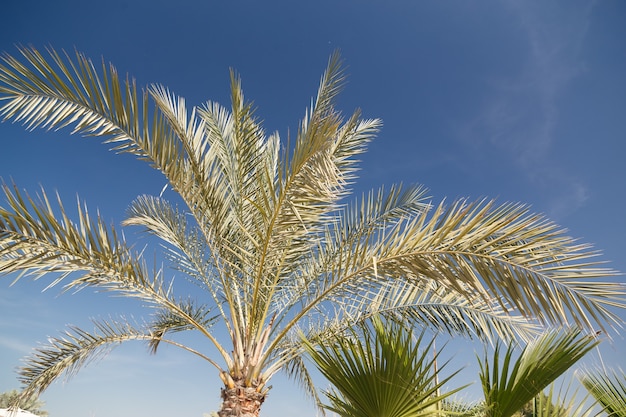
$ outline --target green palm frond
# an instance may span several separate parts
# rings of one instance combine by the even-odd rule
[[[411,331],[405,329],[402,325],[373,318],[372,327],[362,326],[362,340],[357,333],[338,339],[328,344],[316,345],[306,341],[307,351],[318,368],[334,387],[325,393],[332,404],[323,407],[342,416],[361,417],[397,417],[421,415],[427,415],[436,411],[438,402],[461,389],[456,389],[443,394],[438,392],[455,374],[442,378],[438,375],[445,364],[436,371],[436,363],[439,353],[430,356],[433,341],[425,343],[423,332],[415,341]]]
[[[486,353],[483,361],[479,360],[480,370],[480,377],[487,408],[488,417],[509,417],[519,410],[599,343],[597,339],[582,333],[580,329],[569,329],[563,332],[554,330],[546,333],[534,340],[525,347],[517,359],[513,357],[516,345],[509,345],[502,359],[501,355],[501,344],[497,344],[493,353],[493,359],[489,358]]]
[[[593,408],[593,404],[590,405],[586,404],[587,397],[579,398],[577,389],[570,393],[571,385],[571,381],[562,383],[557,389],[557,383],[551,383],[547,393],[543,392],[536,396],[533,402],[533,416],[542,417],[589,417],[597,415]]]
[[[618,368],[611,371],[593,370],[588,370],[582,373],[579,378],[583,385],[602,407],[609,417],[626,417],[626,375],[623,370]]]

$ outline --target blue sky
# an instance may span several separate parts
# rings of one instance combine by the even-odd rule
[[[397,182],[425,184],[436,201],[464,197],[524,202],[570,230],[570,234],[602,250],[611,267],[626,272],[623,238],[626,234],[626,162],[626,3],[619,0],[593,1],[327,1],[213,1],[113,0],[109,2],[8,0],[1,5],[0,50],[15,54],[15,44],[81,51],[98,62],[103,58],[137,79],[137,84],[162,83],[196,106],[209,99],[228,105],[229,67],[241,73],[246,96],[254,101],[268,131],[293,132],[316,90],[319,78],[332,51],[339,48],[348,67],[349,82],[338,104],[347,114],[359,106],[365,117],[382,117],[385,127],[364,158],[356,193]],[[149,357],[143,345],[126,345],[65,383],[56,383],[43,396],[52,417],[201,415],[219,407],[219,379],[212,368],[169,348]],[[111,222],[120,223],[127,205],[140,193],[159,194],[165,181],[142,162],[126,156],[116,156],[96,140],[70,136],[68,131],[27,133],[19,124],[0,123],[0,177],[35,193],[40,184],[50,192],[56,190],[69,205],[78,195]],[[41,293],[46,283],[22,281],[10,288],[10,278],[0,278],[0,392],[18,387],[14,370],[30,349],[70,324],[88,326],[88,317],[106,317],[112,313],[140,314],[133,303],[87,292],[60,295],[56,289]],[[262,414],[315,416],[315,410],[290,382],[278,377]],[[469,366],[463,377],[476,380],[471,367],[477,347],[455,339],[447,348],[456,363]],[[624,338],[616,334],[614,344],[602,347],[605,363],[626,368]]]

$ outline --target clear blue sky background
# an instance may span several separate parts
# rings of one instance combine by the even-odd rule
[[[289,128],[293,131],[316,90],[319,78],[332,51],[339,47],[348,66],[349,82],[339,104],[348,113],[359,106],[366,117],[382,117],[385,127],[365,157],[357,192],[396,182],[425,184],[437,202],[441,199],[496,197],[501,201],[524,201],[570,230],[572,235],[601,248],[612,267],[626,272],[624,251],[626,192],[626,3],[620,0],[590,1],[370,1],[218,1],[160,0],[61,1],[5,0],[1,1],[0,50],[15,53],[15,43],[82,51],[98,62],[103,58],[137,79],[139,85],[161,82],[196,106],[209,99],[228,105],[229,67],[240,71],[247,97],[254,101],[268,131],[277,130],[285,137]],[[148,356],[143,345],[126,345],[66,383],[57,383],[43,396],[52,417],[197,416],[219,408],[219,379],[211,367],[176,351],[164,349],[156,356]],[[126,156],[115,156],[96,140],[70,136],[67,131],[26,133],[20,125],[0,124],[0,176],[34,192],[41,185],[72,203],[77,194],[112,223],[119,224],[129,203],[140,193],[159,194],[165,182],[144,164]],[[110,313],[141,314],[134,304],[96,294],[59,295],[56,289],[41,293],[46,283],[22,281],[11,288],[9,278],[0,279],[0,392],[18,387],[14,369],[37,342],[58,334],[68,323],[89,327],[88,317],[107,317]],[[261,414],[315,416],[315,410],[289,381],[278,378]],[[459,384],[478,379],[472,369],[476,347],[456,339],[446,349],[459,365],[470,365]],[[623,336],[615,336],[615,343],[602,348],[607,365],[625,367],[626,350]]]

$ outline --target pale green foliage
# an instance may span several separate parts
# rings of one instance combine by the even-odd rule
[[[511,344],[501,358],[501,343],[496,345],[491,360],[485,352],[485,358],[479,361],[480,367],[480,378],[484,395],[487,417],[511,417],[536,397],[549,385],[598,344],[598,340],[591,336],[582,334],[579,329],[571,329],[563,332],[551,331],[544,334],[524,347],[519,357],[514,358],[515,346]],[[551,414],[548,404],[544,404],[547,416]]]
[[[14,407],[18,407],[23,410],[27,411],[40,416],[47,416],[48,412],[42,409],[46,404],[35,395],[29,395],[23,396],[18,390],[12,390],[0,394],[0,408],[8,409]]]
[[[566,380],[560,384],[554,383],[550,384],[548,389],[537,394],[533,399],[522,406],[522,408],[513,413],[511,417],[596,417],[597,413],[594,409],[594,404],[587,404],[587,397],[579,398],[578,394],[578,390],[571,390],[572,385],[571,381]],[[455,417],[486,417],[490,413],[489,408],[485,402],[473,403],[469,403],[458,400],[453,401],[447,399],[442,402],[442,409],[446,416]],[[514,391],[516,386],[512,386]]]
[[[588,371],[582,373],[580,379],[583,385],[602,407],[609,417],[626,417],[626,374],[620,368],[607,371],[599,369]]]
[[[61,283],[67,291],[88,287],[136,299],[152,310],[147,323],[129,323],[122,317],[96,323],[93,331],[74,328],[36,350],[19,373],[29,392],[40,392],[59,376],[72,373],[124,340],[142,340],[154,351],[162,342],[177,346],[213,364],[227,387],[244,386],[264,395],[269,378],[284,369],[315,394],[303,356],[300,332],[319,343],[379,313],[440,331],[491,340],[531,339],[540,325],[570,322],[585,329],[610,329],[622,320],[612,310],[625,307],[624,287],[601,278],[614,276],[614,271],[601,267],[590,248],[567,236],[564,230],[519,204],[459,200],[448,205],[431,203],[422,187],[391,187],[368,193],[361,200],[349,201],[350,185],[356,179],[357,161],[382,125],[379,120],[362,119],[358,111],[345,118],[333,105],[345,81],[338,54],[331,58],[314,101],[285,147],[278,133],[266,134],[244,95],[238,75],[231,73],[231,108],[210,102],[189,109],[184,99],[156,84],[139,91],[132,80],[120,78],[112,65],[99,68],[79,52],[74,57],[51,50],[46,55],[32,48],[19,48],[20,58],[4,54],[0,68],[0,113],[5,119],[24,123],[28,129],[73,127],[73,132],[101,138],[118,152],[132,154],[162,173],[177,196],[171,202],[162,196],[141,196],[132,202],[122,226],[136,226],[160,238],[166,247],[164,261],[197,285],[192,298],[178,294],[169,270],[147,267],[161,263],[149,261],[113,227],[80,202],[71,218],[58,197],[50,200],[44,190],[34,198],[16,186],[4,185],[6,204],[0,208],[0,274],[49,279],[49,287]],[[176,332],[196,330],[217,352],[218,358],[208,357],[203,347],[195,350],[176,341]]]

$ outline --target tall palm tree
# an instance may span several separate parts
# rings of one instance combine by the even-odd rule
[[[154,310],[145,327],[117,319],[97,321],[93,330],[73,328],[34,352],[19,373],[26,392],[41,392],[57,377],[77,371],[90,359],[122,341],[145,340],[154,352],[162,342],[177,346],[213,364],[223,381],[221,416],[257,415],[267,393],[267,380],[284,369],[314,395],[313,384],[302,357],[301,331],[311,340],[322,341],[375,314],[398,315],[411,322],[453,333],[490,338],[529,337],[537,325],[568,321],[587,329],[611,329],[619,320],[612,307],[625,308],[623,289],[617,284],[601,280],[615,273],[598,265],[590,248],[569,238],[562,229],[518,204],[461,201],[433,206],[420,186],[373,191],[357,202],[347,203],[359,156],[382,125],[379,120],[363,120],[358,111],[345,119],[332,104],[345,81],[338,56],[333,55],[321,80],[317,97],[301,122],[293,140],[283,145],[278,133],[266,134],[244,97],[239,77],[231,72],[231,109],[212,102],[188,110],[185,100],[157,84],[140,91],[132,80],[120,78],[114,67],[103,64],[99,70],[83,54],[42,53],[33,48],[19,48],[20,58],[5,54],[0,65],[0,112],[4,118],[24,123],[28,129],[73,127],[73,132],[102,138],[118,152],[131,154],[163,173],[181,200],[177,205],[159,196],[139,196],[131,205],[123,226],[139,226],[163,240],[168,248],[163,258],[200,288],[190,297],[178,296],[166,270],[148,268],[149,262],[124,240],[124,235],[79,203],[77,217],[70,218],[60,200],[52,201],[42,189],[39,197],[31,197],[16,186],[4,185],[7,205],[0,209],[0,273],[50,278],[52,284],[63,283],[67,289],[92,287],[137,299]],[[218,351],[217,358],[178,342],[175,332],[197,331]]]
[[[378,317],[373,317],[371,325],[365,324],[359,326],[359,331],[354,330],[348,335],[340,335],[334,340],[326,340],[324,345],[316,345],[306,340],[307,351],[316,366],[332,385],[325,393],[331,403],[321,406],[343,417],[409,417],[435,415],[439,415],[439,405],[443,400],[461,389],[461,387],[441,393],[441,389],[458,371],[444,378],[439,377],[447,362],[437,368],[436,363],[441,351],[431,356],[434,340],[426,341],[424,331],[415,339],[413,333],[402,324],[382,320]]]
[[[562,332],[555,330],[545,333],[524,347],[518,358],[513,357],[516,348],[515,344],[510,344],[501,359],[501,343],[497,344],[494,350],[492,360],[486,353],[483,360],[479,361],[480,369],[480,378],[485,400],[486,417],[511,417],[539,395],[542,391],[597,345],[600,341],[591,335],[582,334],[580,329],[568,329]],[[555,412],[554,408],[543,404],[546,415]]]

